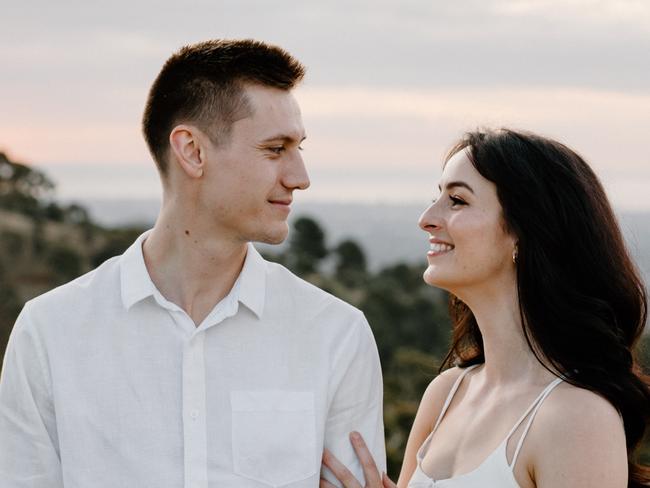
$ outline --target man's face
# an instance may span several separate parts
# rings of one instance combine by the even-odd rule
[[[205,172],[199,196],[198,209],[208,220],[207,225],[212,227],[224,237],[240,241],[255,241],[276,244],[281,242],[286,238],[288,231],[287,221],[294,190],[307,188],[310,183],[300,152],[305,133],[299,107],[291,92],[259,85],[248,85],[244,89],[253,114],[233,123],[228,141],[217,145],[209,143],[205,155]]]

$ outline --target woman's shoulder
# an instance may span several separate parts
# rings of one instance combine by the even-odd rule
[[[574,486],[592,486],[587,478],[594,481],[603,477],[621,480],[627,474],[627,453],[623,421],[618,411],[607,399],[592,391],[563,382],[548,397],[540,409],[532,425],[528,442],[534,466],[534,472],[557,484],[560,476],[565,480],[573,479]]]
[[[540,409],[536,423],[541,424],[548,424],[547,427],[553,430],[568,432],[586,429],[587,431],[602,430],[619,430],[623,428],[622,418],[616,408],[605,398],[599,394],[590,390],[573,385],[567,382],[561,382],[553,393],[545,400],[544,407]]]
[[[415,419],[410,432],[405,451],[404,459],[399,479],[398,486],[406,486],[416,468],[417,462],[417,453],[433,429],[434,425],[453,386],[465,369],[453,367],[438,375],[428,386],[420,402]]]
[[[430,383],[423,394],[418,412],[419,422],[422,425],[427,425],[432,429],[435,422],[453,386],[461,375],[465,372],[467,368],[452,367],[439,374]]]

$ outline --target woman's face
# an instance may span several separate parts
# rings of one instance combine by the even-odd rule
[[[430,249],[427,254],[428,266],[423,277],[427,284],[445,289],[462,298],[466,291],[492,284],[500,286],[507,280],[515,280],[515,269],[512,257],[516,239],[506,232],[501,207],[496,192],[496,186],[479,174],[468,158],[466,150],[461,150],[448,161],[444,168],[440,183],[440,196],[423,212],[418,225],[429,234]]]

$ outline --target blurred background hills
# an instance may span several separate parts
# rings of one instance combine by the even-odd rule
[[[426,262],[425,254],[429,246],[424,232],[417,226],[418,218],[426,207],[427,201],[421,205],[390,203],[301,203],[299,194],[294,202],[290,222],[303,215],[309,215],[317,220],[326,232],[327,239],[335,242],[344,238],[353,238],[363,246],[367,254],[369,268],[374,269],[397,262],[406,262],[424,266]],[[152,226],[161,205],[158,199],[90,199],[84,199],[83,204],[95,221],[107,226],[141,225]],[[618,212],[619,222],[630,250],[647,282],[650,277],[650,212],[634,211]],[[263,244],[258,248],[267,248]]]

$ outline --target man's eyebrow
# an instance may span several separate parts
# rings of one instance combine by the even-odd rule
[[[452,188],[459,187],[463,187],[467,189],[473,194],[474,194],[474,192],[470,185],[462,181],[454,181],[447,183],[445,187],[447,191]],[[441,192],[441,187],[442,186],[438,185],[438,188]]]
[[[296,142],[301,143],[306,139],[306,135],[303,135],[301,139],[298,139],[292,135],[283,133],[278,133],[261,141],[262,144],[276,141],[280,141],[292,143]]]

